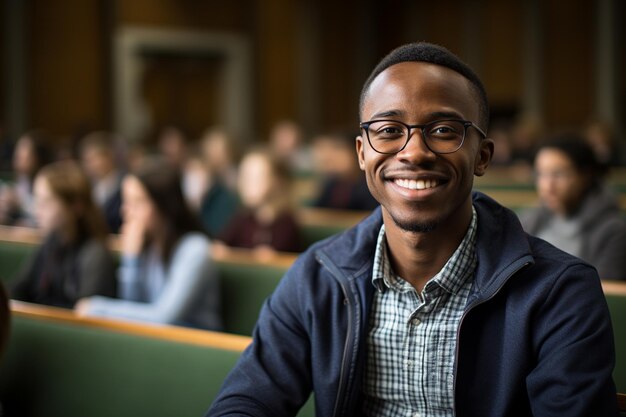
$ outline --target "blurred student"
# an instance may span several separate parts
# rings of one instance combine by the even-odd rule
[[[530,114],[520,114],[516,119],[510,131],[511,136],[510,141],[511,146],[510,155],[511,163],[516,164],[522,164],[527,166],[531,169],[533,162],[534,153],[538,144],[541,134],[544,130],[541,121],[537,116]]]
[[[38,170],[52,160],[47,137],[43,131],[33,130],[22,135],[16,143],[13,153],[12,161],[14,176],[12,183],[3,185],[0,189],[0,224],[23,226],[35,226],[33,184]]]
[[[172,324],[209,329],[219,329],[221,325],[217,275],[210,258],[210,244],[196,218],[190,211],[183,197],[179,172],[162,159],[146,159],[138,169],[125,177],[122,184],[123,202],[122,206],[123,220],[121,231],[121,266],[118,272],[118,299],[102,297],[93,297],[82,300],[77,307],[77,313],[84,315],[110,317],[164,324]]]
[[[279,121],[273,125],[269,134],[269,142],[270,150],[274,155],[278,159],[287,165],[291,172],[297,174],[310,172],[312,168],[312,157],[310,151],[306,145],[304,135],[301,126],[294,121],[286,119]]]
[[[235,191],[237,187],[238,164],[240,159],[238,142],[235,137],[220,127],[214,127],[208,129],[204,132],[200,141],[200,151],[205,162],[216,181]]]
[[[584,137],[593,150],[600,165],[603,174],[607,174],[611,168],[621,165],[621,150],[613,128],[611,124],[598,120],[590,120],[585,126],[583,130]]]
[[[189,161],[195,165],[195,177],[188,175],[186,186],[188,193],[193,194],[189,190],[196,190],[197,207],[202,223],[211,237],[219,236],[239,208],[239,199],[237,193],[237,148],[233,137],[220,128],[213,128],[206,131],[201,140],[199,154]]]
[[[355,152],[355,136],[338,132],[317,136],[313,141],[313,152],[315,164],[315,172],[320,177],[322,182],[320,191],[313,202],[314,207],[351,210],[372,210],[378,206],[378,202],[374,199],[369,191],[364,174],[359,167]]]
[[[276,251],[297,252],[301,250],[301,245],[299,229],[291,203],[290,169],[269,152],[261,149],[249,151],[241,161],[238,179],[239,196],[244,207],[236,214],[219,237],[220,241],[228,246],[254,249],[260,254],[269,253]],[[224,246],[220,246],[220,250],[224,250]]]
[[[80,144],[80,157],[83,167],[90,178],[93,186],[93,197],[103,213],[110,233],[118,233],[122,222],[120,213],[121,205],[121,182],[124,174],[119,167],[116,159],[115,148],[116,136],[105,131],[96,131],[89,134],[83,138]]]
[[[529,233],[540,237],[561,249],[586,261],[595,266],[602,279],[626,280],[626,257],[623,252],[626,247],[626,225],[621,214],[617,198],[604,187],[601,181],[598,164],[593,151],[583,138],[575,134],[564,134],[552,138],[541,145],[535,158],[536,186],[540,202],[540,206],[522,214],[521,220],[525,230]]]
[[[181,127],[173,125],[167,125],[160,129],[157,136],[157,146],[160,153],[170,165],[180,170],[182,169],[187,158],[188,154],[188,137]]]
[[[113,260],[106,246],[107,229],[102,216],[92,200],[90,182],[77,163],[68,160],[50,164],[41,169],[34,182],[35,212],[38,226],[43,236],[43,242],[15,279],[11,292],[12,298],[24,301],[67,308],[72,308],[80,298],[97,294],[104,295],[113,295],[115,291],[114,270]]]

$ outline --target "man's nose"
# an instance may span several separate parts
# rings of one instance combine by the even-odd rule
[[[402,151],[397,154],[399,158],[411,160],[432,159],[436,158],[436,154],[432,151],[431,151],[427,145],[422,131],[418,129],[411,130],[408,142]]]

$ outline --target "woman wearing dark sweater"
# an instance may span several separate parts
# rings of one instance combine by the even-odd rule
[[[11,290],[11,297],[19,300],[67,308],[72,308],[78,299],[95,294],[110,295],[115,294],[114,263],[105,241],[108,234],[103,217],[92,200],[89,180],[77,164],[70,161],[63,161],[48,165],[41,169],[34,182],[35,214],[37,224],[43,236],[43,242],[15,280]]]

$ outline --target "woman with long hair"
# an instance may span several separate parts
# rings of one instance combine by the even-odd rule
[[[52,153],[49,147],[49,140],[47,134],[41,130],[33,130],[23,134],[16,142],[12,157],[13,177],[7,184],[0,184],[0,224],[31,227],[35,225],[34,204],[34,181],[39,170],[44,166],[52,161]]]
[[[74,161],[61,161],[43,167],[36,176],[34,183],[34,212],[38,227],[43,236],[43,243],[15,280],[11,292],[12,298],[25,301],[68,308],[72,308],[78,299],[96,294],[113,295],[115,290],[114,274],[114,263],[106,245],[107,229],[102,215],[92,200],[90,182],[79,166]]]
[[[243,206],[234,216],[218,238],[219,251],[227,251],[229,247],[239,247],[252,249],[261,255],[277,251],[288,252],[298,252],[302,250],[299,228],[292,204],[293,196],[291,192],[291,174],[289,168],[264,148],[249,150],[240,163],[238,179],[238,191]]]
[[[219,329],[221,325],[217,276],[209,254],[210,244],[199,223],[186,204],[181,188],[181,179],[178,170],[161,159],[147,159],[135,171],[124,178],[122,185],[121,265],[118,274],[118,299],[102,297],[92,297],[80,302],[77,308],[78,314],[115,317],[132,320],[166,324],[175,324],[210,329]]]

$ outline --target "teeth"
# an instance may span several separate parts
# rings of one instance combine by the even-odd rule
[[[436,187],[438,184],[436,180],[417,180],[399,179],[395,179],[395,183],[401,187],[406,188],[413,190],[420,190],[432,188]]]

